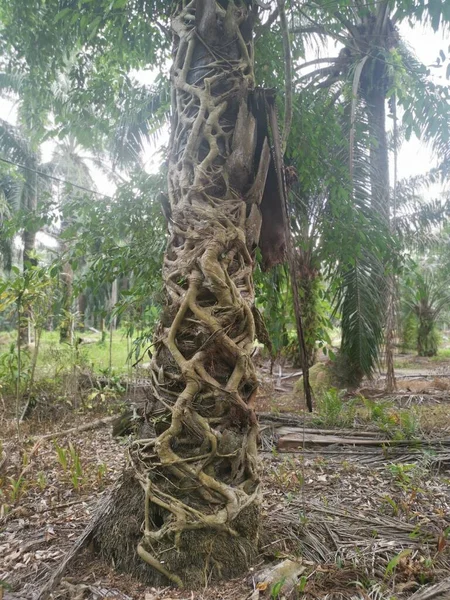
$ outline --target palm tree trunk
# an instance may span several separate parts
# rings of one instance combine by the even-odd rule
[[[370,173],[373,210],[379,215],[390,230],[390,193],[389,170],[389,159],[386,129],[386,99],[384,89],[381,84],[379,87],[375,86],[371,92],[367,101],[368,105],[368,119],[371,138],[370,155]],[[385,274],[380,274],[380,285],[386,285],[385,355],[386,369],[386,389],[389,393],[394,390],[396,386],[393,355],[395,328],[395,284],[393,275],[388,273],[386,283],[382,284],[381,279],[385,279]]]
[[[85,293],[80,293],[77,300],[78,310],[78,327],[80,331],[85,331],[86,322],[85,324],[86,317],[87,301],[87,297]],[[97,325],[94,323],[94,327]]]
[[[24,276],[30,267],[36,266],[37,262],[33,255],[35,250],[36,242],[36,228],[35,219],[37,208],[37,175],[31,171],[27,175],[27,179],[25,185],[26,200],[25,205],[28,213],[27,218],[27,223],[23,232],[23,270]],[[31,307],[24,306],[20,316],[20,341],[21,345],[25,345],[31,342]],[[36,160],[31,160],[31,168],[36,170]]]
[[[417,351],[419,356],[426,357],[430,357],[437,356],[438,349],[437,338],[436,324],[434,316],[428,311],[424,310],[418,314],[419,323],[417,337]]]
[[[245,4],[231,1],[195,0],[187,3],[173,19],[174,63],[172,70],[172,102],[173,116],[169,155],[168,184],[171,213],[170,236],[163,269],[167,303],[156,335],[152,363],[152,393],[146,409],[147,418],[145,440],[135,442],[130,449],[130,469],[117,493],[114,508],[100,526],[95,538],[103,555],[122,568],[150,582],[170,581],[178,585],[203,586],[212,579],[232,577],[246,571],[257,550],[260,496],[257,463],[257,424],[253,408],[258,381],[250,357],[256,332],[251,307],[253,300],[252,259],[245,240],[250,218],[253,226],[261,197],[252,195],[256,176],[262,172],[255,163],[256,121],[249,109],[251,92],[254,85],[250,14]]]
[[[62,320],[60,326],[60,343],[72,343],[73,318],[72,311],[73,276],[73,271],[69,262],[64,263],[61,275],[62,299]]]
[[[369,131],[371,136],[370,153],[370,170],[372,197],[373,207],[386,223],[389,223],[390,217],[390,205],[389,161],[386,128],[386,102],[384,90],[374,89],[370,95],[368,102],[368,113]]]
[[[320,319],[318,301],[318,290],[320,283],[320,277],[318,273],[310,264],[304,263],[300,259],[299,272],[299,292],[302,310],[302,318],[306,351],[309,367],[313,366],[316,360],[317,356],[316,342],[318,341],[318,331]],[[302,353],[299,351],[299,366],[302,367]]]

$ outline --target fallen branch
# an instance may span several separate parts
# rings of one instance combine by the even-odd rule
[[[360,435],[356,432],[349,436],[335,435],[339,432],[331,432],[323,431],[318,433],[310,429],[309,430],[293,427],[284,427],[279,430],[282,433],[287,432],[279,438],[277,444],[277,449],[283,451],[302,451],[305,445],[314,446],[329,446],[334,445],[360,447],[399,447],[428,448],[441,448],[450,446],[450,438],[432,439],[433,440],[423,439],[400,440],[384,438],[378,438],[371,435]]]
[[[100,428],[108,425],[122,415],[116,413],[115,415],[108,417],[103,418],[83,425],[74,427],[69,429],[44,435],[39,437],[36,443],[41,443],[46,440],[51,439],[62,437],[75,433],[88,431]]]
[[[83,499],[79,499],[55,505],[41,509],[33,510],[34,515],[42,514],[65,508],[79,504],[87,502],[86,498],[81,498]],[[25,510],[29,507],[20,505],[10,511],[1,519],[0,518],[0,523],[2,526],[6,523],[14,519],[16,515],[21,513],[25,508]]]

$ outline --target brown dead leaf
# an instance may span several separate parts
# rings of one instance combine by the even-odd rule
[[[256,588],[260,591],[265,591],[267,588],[269,584],[266,580],[265,582],[261,582],[256,585]]]
[[[442,534],[438,536],[437,549],[438,552],[442,552],[445,548],[447,545],[447,541],[444,535]]]

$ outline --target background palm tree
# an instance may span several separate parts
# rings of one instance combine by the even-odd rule
[[[396,26],[408,15],[414,14],[414,9],[384,1],[379,3],[365,2],[335,2],[308,2],[298,8],[293,20],[292,31],[300,35],[316,36],[320,41],[332,39],[343,47],[337,56],[312,60],[301,65],[295,83],[303,89],[321,91],[327,88],[333,103],[345,97],[350,98],[348,114],[349,128],[349,164],[350,174],[354,181],[359,159],[365,161],[367,182],[359,190],[369,195],[373,208],[371,218],[379,221],[379,227],[387,231],[382,235],[388,240],[393,201],[389,181],[389,152],[386,128],[387,104],[388,98],[395,121],[397,102],[405,109],[403,118],[407,135],[419,130],[425,138],[433,139],[437,148],[448,143],[448,125],[437,131],[435,117],[448,120],[448,105],[443,97],[439,98],[439,91],[427,76],[426,70],[411,54],[402,43]],[[340,292],[343,330],[341,353],[349,365],[350,372],[357,374],[356,380],[362,376],[371,374],[379,356],[387,314],[394,308],[391,253],[386,251],[382,257],[366,245],[364,251],[368,256],[355,259],[355,265],[344,275],[344,290]],[[389,370],[388,387],[393,385],[392,336],[392,317],[386,336],[386,351]],[[365,129],[365,148],[357,152],[357,138]],[[302,68],[319,66],[305,74]],[[383,303],[375,310],[374,301]],[[380,289],[385,291],[374,296],[373,292]]]
[[[409,314],[414,314],[417,319],[417,332],[416,347],[419,356],[431,357],[437,355],[439,338],[437,328],[437,324],[441,316],[449,309],[450,301],[450,280],[442,279],[440,271],[436,265],[416,265],[409,272],[403,287],[403,301],[405,305],[405,320],[408,320]]]

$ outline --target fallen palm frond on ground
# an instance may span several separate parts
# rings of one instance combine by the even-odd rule
[[[447,540],[449,529],[449,481],[423,451],[414,456],[415,462],[407,463],[378,456],[376,465],[369,465],[359,460],[359,455],[366,457],[365,446],[357,446],[351,456],[341,451],[325,455],[323,447],[298,454],[280,454],[271,459],[270,478],[274,501],[267,506],[266,536],[277,543],[269,543],[272,551],[284,552],[295,549],[310,567],[301,598],[372,598],[382,600],[409,598],[412,593],[420,590],[434,594],[423,598],[438,597],[438,590],[450,592],[450,580],[438,587],[431,587],[449,572],[450,556]]]

